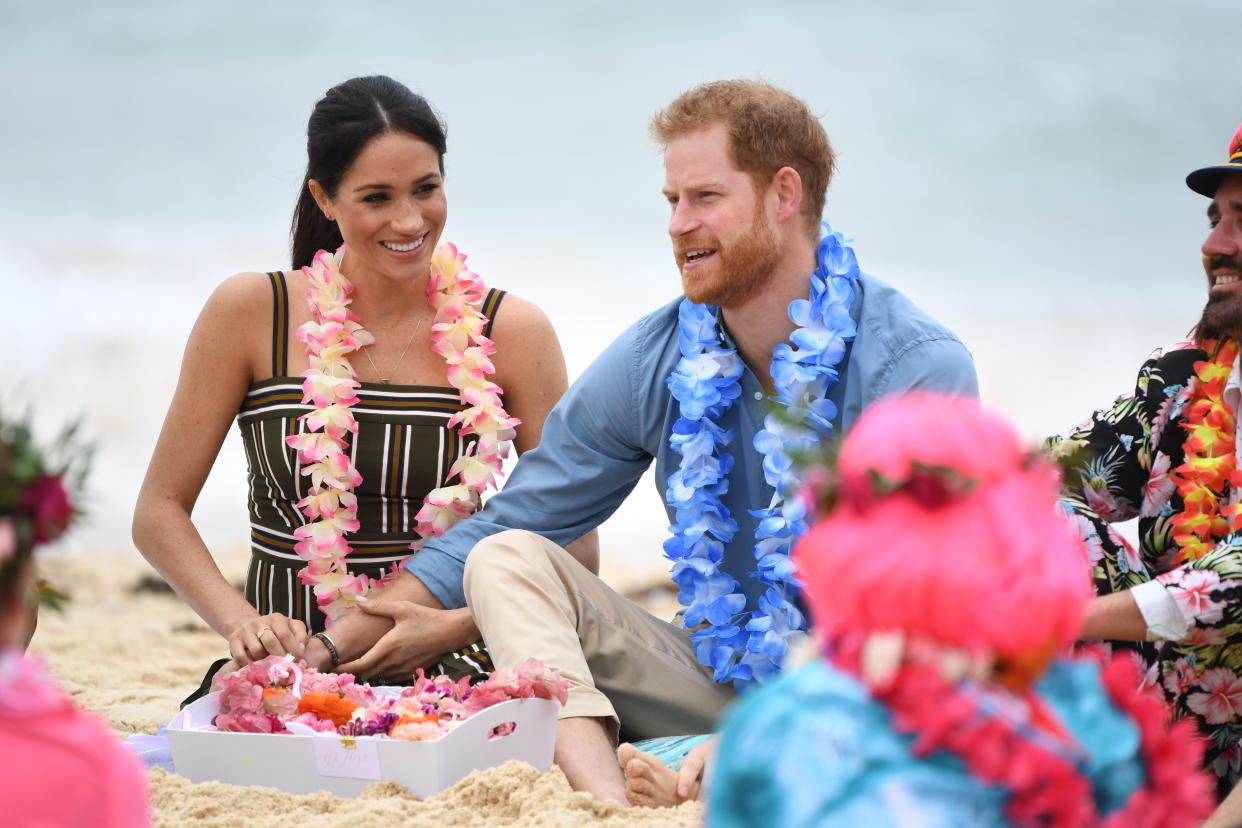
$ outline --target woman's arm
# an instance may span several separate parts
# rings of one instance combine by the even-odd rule
[[[547,317],[536,305],[508,293],[501,304],[491,332],[497,349],[493,362],[496,368],[495,381],[502,387],[506,411],[523,422],[517,429],[515,446],[519,454],[537,446],[541,438],[544,421],[568,387],[564,356],[554,329]],[[567,546],[567,550],[595,575],[599,570],[599,549],[597,532],[593,530]]]
[[[133,540],[139,551],[204,621],[228,640],[231,654],[242,663],[275,652],[300,652],[305,640],[305,627],[282,616],[263,618],[225,579],[190,519],[192,510],[227,432],[242,403],[253,376],[256,347],[265,354],[271,325],[271,291],[265,275],[247,272],[228,279],[211,296],[195,324],[187,344],[176,389],[138,497],[133,522]],[[273,634],[257,635],[267,625]]]

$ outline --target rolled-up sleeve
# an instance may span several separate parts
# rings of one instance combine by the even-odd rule
[[[447,609],[465,606],[462,577],[466,557],[479,540],[509,528],[537,532],[564,547],[609,518],[632,489],[653,458],[643,447],[638,412],[642,410],[641,383],[636,375],[642,346],[643,321],[620,336],[577,380],[545,420],[540,446],[522,455],[504,489],[489,498],[479,512],[455,525],[441,537],[431,540],[407,562],[406,569],[419,578]]]

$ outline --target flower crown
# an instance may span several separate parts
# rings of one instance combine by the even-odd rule
[[[838,508],[846,508],[863,515],[884,499],[903,493],[926,509],[937,509],[965,499],[975,491],[982,482],[981,478],[969,476],[951,466],[912,461],[905,475],[898,477],[888,477],[872,467],[861,472],[839,473],[837,466],[838,446],[834,445],[818,460],[807,464],[804,476],[804,496],[813,512],[823,516]],[[1025,455],[1019,467],[1022,472],[1042,466],[1058,467],[1064,475],[1072,465],[1076,452],[1046,454],[1032,450]]]
[[[805,477],[808,500],[817,514],[825,515],[839,508],[846,508],[861,514],[868,512],[882,500],[904,492],[922,506],[929,509],[940,508],[953,501],[964,499],[979,485],[979,479],[966,476],[954,468],[947,466],[912,462],[906,475],[899,477],[888,477],[873,468],[860,472],[841,474],[837,469],[835,447],[821,462],[808,469]]]
[[[70,491],[80,488],[89,465],[91,448],[78,441],[76,424],[68,427],[50,444],[56,447],[54,453],[43,450],[36,445],[29,423],[24,420],[8,420],[0,412],[0,567],[61,536],[78,514]]]
[[[873,469],[868,469],[864,474],[842,475],[839,496],[843,505],[860,512],[867,512],[879,500],[901,493],[907,494],[924,507],[931,509],[939,508],[951,501],[963,499],[978,486],[979,480],[965,476],[952,467],[914,462],[905,478],[888,478]]]

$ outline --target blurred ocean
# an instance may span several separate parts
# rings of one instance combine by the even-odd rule
[[[2,362],[0,404],[9,411],[36,404],[46,432],[79,413],[99,445],[88,523],[65,543],[70,548],[128,550],[131,507],[176,380],[184,338],[209,292],[227,274],[286,267],[288,219],[302,172],[305,118],[324,89],[352,75],[386,72],[428,96],[449,123],[448,232],[487,280],[541,304],[557,326],[572,375],[579,373],[614,334],[676,294],[678,284],[665,231],[661,157],[645,133],[651,113],[685,88],[713,78],[759,76],[799,94],[821,115],[841,159],[827,214],[854,241],[865,270],[894,283],[959,333],[975,355],[986,400],[1013,416],[1032,439],[1071,425],[1127,387],[1147,351],[1182,336],[1197,317],[1204,295],[1198,248],[1206,232],[1205,202],[1181,183],[1187,170],[1218,160],[1242,115],[1242,81],[1233,69],[1242,5],[1221,0],[1009,3],[835,2],[534,3],[239,2],[0,0],[4,177],[0,189],[0,275],[11,356]],[[244,460],[231,434],[194,514],[209,545],[222,551],[246,545]],[[605,527],[605,556],[618,567],[657,569],[664,522],[655,488],[648,482]]]

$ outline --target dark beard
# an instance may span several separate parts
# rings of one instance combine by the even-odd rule
[[[1217,255],[1206,258],[1206,270],[1209,275],[1209,295],[1200,320],[1194,331],[1194,338],[1199,342],[1209,339],[1231,338],[1237,341],[1242,341],[1242,295],[1233,289],[1217,294],[1212,292],[1211,287],[1216,281],[1216,271],[1223,269],[1235,272],[1242,271],[1242,259],[1226,255]]]
[[[1242,341],[1242,296],[1233,291],[1219,295],[1210,294],[1196,331],[1198,340],[1218,339],[1223,336]]]

